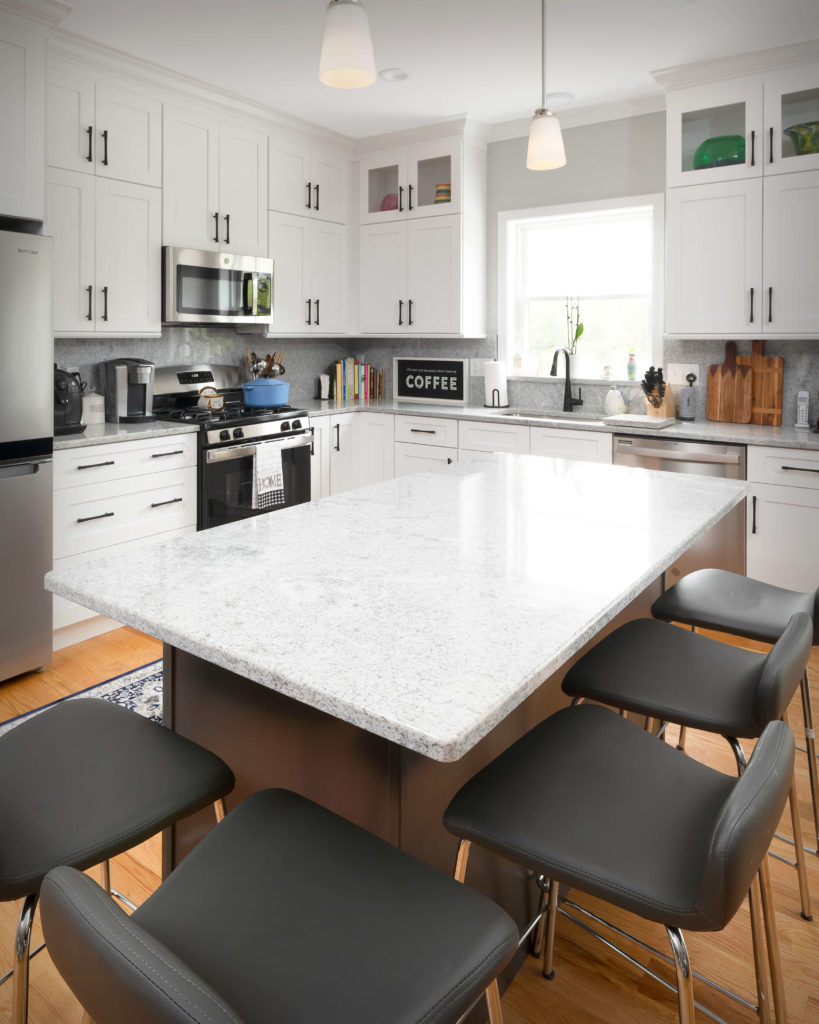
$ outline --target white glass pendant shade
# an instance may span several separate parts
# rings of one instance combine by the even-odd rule
[[[559,119],[546,109],[539,109],[535,114],[531,123],[529,137],[526,165],[529,170],[547,170],[560,168],[567,163]]]
[[[376,77],[375,62],[367,12],[357,0],[331,0],[326,11],[320,61],[319,78],[322,83],[335,88],[346,89],[358,89],[372,84]]]

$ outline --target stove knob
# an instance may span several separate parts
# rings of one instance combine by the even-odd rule
[[[222,441],[227,441],[231,439],[231,435],[229,430],[221,430],[218,438]]]
[[[303,426],[302,425],[300,420],[297,419],[292,421],[291,428],[294,430],[299,429]]]
[[[244,437],[244,430],[240,427],[238,427],[233,430],[233,439],[240,439]]]
[[[280,424],[280,431],[283,432],[290,430],[291,428],[289,421],[282,421]]]

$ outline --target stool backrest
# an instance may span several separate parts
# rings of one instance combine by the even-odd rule
[[[704,915],[714,922],[715,931],[725,926],[740,906],[768,850],[791,786],[795,747],[793,735],[788,725],[781,721],[773,721],[764,729],[746,769],[731,791],[718,816],[703,877],[700,908]]]
[[[72,868],[60,867],[49,872],[42,883],[40,901],[43,928],[49,953],[58,970],[96,1024],[218,1024],[242,1024],[241,1020],[220,998],[214,990],[166,947],[128,917],[92,879]]]
[[[813,622],[810,616],[804,612],[798,612],[791,617],[786,628],[766,658],[760,676],[757,694],[756,718],[761,728],[766,723],[783,717],[791,700],[799,685],[813,645]]]

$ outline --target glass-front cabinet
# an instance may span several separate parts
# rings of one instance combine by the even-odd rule
[[[441,138],[414,144],[404,147],[363,154],[360,160],[360,218],[362,224],[443,215],[461,212],[461,138]]]
[[[765,82],[765,90],[766,160],[764,173],[780,173],[819,169],[819,65],[814,64],[804,68],[799,67],[784,70]]]

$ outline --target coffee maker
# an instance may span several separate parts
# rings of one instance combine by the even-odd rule
[[[63,369],[59,368],[54,364],[54,432],[56,436],[83,432],[86,427],[81,423],[82,413],[82,388],[79,381],[75,375]]]
[[[157,419],[152,413],[155,365],[149,361],[136,358],[121,358],[103,362],[105,383],[105,415],[108,422],[145,422]]]

